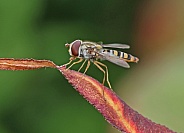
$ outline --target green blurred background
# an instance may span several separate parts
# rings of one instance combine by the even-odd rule
[[[131,64],[131,69],[125,69],[108,62],[104,61],[109,69],[110,80],[114,90],[125,102],[140,113],[157,123],[162,124],[178,132],[184,131],[184,68],[184,44],[184,1],[164,0],[157,1],[153,0],[146,1],[146,0],[133,1],[121,0],[95,0],[91,1],[81,0],[76,1],[68,0],[33,0],[29,1],[21,0],[0,0],[0,57],[23,58],[48,59],[53,61],[59,65],[67,63],[69,59],[68,51],[64,45],[77,39],[96,41],[102,41],[105,43],[111,43],[116,42],[129,44],[132,49],[124,51],[140,58],[139,64]],[[60,132],[71,133],[114,133],[118,131],[109,125],[99,113],[78,94],[57,70],[51,69],[41,69],[32,71],[0,71],[0,133],[56,133]],[[101,81],[103,77],[103,73],[92,64],[87,74]],[[81,65],[76,65],[71,69],[77,69]]]

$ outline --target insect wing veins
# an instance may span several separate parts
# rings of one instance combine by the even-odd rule
[[[101,52],[103,53],[98,53],[101,55],[102,59],[107,60],[113,63],[122,67],[129,68],[130,68],[129,64],[124,60],[119,58],[119,57],[111,55],[110,53],[106,52]]]

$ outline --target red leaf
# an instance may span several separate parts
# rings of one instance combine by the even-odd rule
[[[0,58],[0,70],[28,70],[37,69],[41,68],[46,67],[56,68],[56,65],[52,62],[48,60],[43,60],[27,59],[22,59],[6,58]]]
[[[104,86],[96,80],[91,77],[75,71],[66,69],[65,66],[61,66],[63,67],[58,67],[58,71],[59,69],[65,77],[79,93],[103,115],[108,122],[120,131],[130,133],[174,133],[173,131],[164,126],[163,125],[157,124],[146,118],[134,110],[130,107],[122,100],[110,89]]]

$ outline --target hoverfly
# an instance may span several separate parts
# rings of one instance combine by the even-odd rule
[[[69,47],[69,54],[71,55],[70,60],[67,64],[65,64],[66,66],[70,64],[72,64],[68,67],[68,69],[74,65],[83,61],[84,60],[85,60],[81,66],[78,71],[80,71],[86,62],[87,60],[87,65],[85,70],[84,72],[85,74],[90,65],[90,62],[92,62],[104,73],[103,84],[105,83],[105,78],[107,82],[110,88],[112,88],[111,87],[108,76],[108,69],[106,65],[96,60],[100,59],[103,60],[107,60],[115,64],[123,67],[128,68],[130,67],[128,63],[126,62],[136,62],[136,64],[139,60],[138,58],[129,54],[120,51],[114,50],[109,49],[111,48],[122,49],[126,49],[130,48],[130,46],[125,44],[116,44],[118,43],[112,44],[102,44],[94,42],[88,41],[76,40],[69,44],[65,44],[66,47]],[[71,63],[74,59],[79,58],[79,60],[75,62]],[[105,70],[101,67],[105,67],[106,70]]]

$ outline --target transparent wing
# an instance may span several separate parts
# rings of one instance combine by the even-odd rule
[[[109,61],[117,65],[122,66],[120,67],[130,68],[129,64],[125,61],[124,60],[110,54],[111,53],[105,52],[103,53],[99,53],[97,54],[101,55],[102,59],[104,59]]]
[[[125,49],[129,49],[131,47],[129,45],[125,44],[118,44],[114,43],[116,44],[102,44],[102,47],[107,48],[116,48]]]

